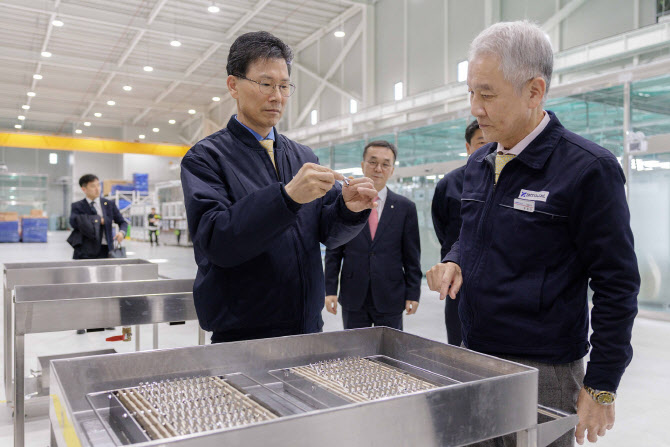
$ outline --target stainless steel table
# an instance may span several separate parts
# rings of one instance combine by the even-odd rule
[[[124,445],[198,447],[220,445],[296,447],[387,446],[460,446],[509,433],[516,433],[518,447],[544,447],[576,424],[576,416],[538,407],[538,373],[536,369],[451,346],[387,328],[374,328],[132,353],[52,361],[50,418],[53,446],[74,445],[103,447]],[[196,383],[197,390],[209,379],[218,386],[223,382],[238,390],[238,402],[247,401],[266,410],[269,417],[260,422],[256,418],[237,426],[209,429],[203,432],[172,433],[162,439],[155,439],[167,406],[162,404],[135,412],[121,402],[136,391],[150,389],[151,394],[166,383]],[[369,401],[346,401],[319,384],[291,375],[301,364],[316,371],[324,361],[346,362],[352,357],[379,362],[404,374],[434,383],[434,387],[392,397],[376,398]],[[212,408],[213,398],[196,391],[195,395],[171,394],[171,403],[203,401]],[[230,414],[228,409],[214,413],[198,412],[198,421]],[[137,421],[152,417],[159,423],[148,428]],[[549,420],[545,423],[537,423],[540,413]],[[172,428],[162,421],[165,431]]]
[[[12,349],[13,331],[13,288],[18,285],[28,285],[78,283],[154,279],[158,279],[158,266],[142,259],[113,259],[80,260],[72,260],[49,262],[4,263],[4,277],[3,283],[4,313],[4,382],[6,399],[11,401],[13,394],[13,353]],[[91,326],[86,325],[81,328]]]
[[[184,321],[197,319],[192,294],[194,280],[149,280],[138,281],[30,286],[16,286],[14,296],[14,360],[16,381],[13,396],[15,404],[14,433],[15,446],[24,446],[24,426],[25,404],[24,398],[25,352],[25,335],[39,333],[71,330],[89,325],[97,327],[127,326],[175,321]],[[205,342],[199,330],[198,343]]]

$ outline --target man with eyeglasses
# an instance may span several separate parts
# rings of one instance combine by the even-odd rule
[[[361,166],[365,176],[371,178],[378,193],[377,206],[371,213],[366,227],[351,241],[336,248],[327,249],[325,259],[326,293],[326,310],[336,315],[338,300],[338,277],[340,286],[339,301],[342,307],[343,327],[349,329],[376,326],[385,326],[403,330],[403,310],[409,315],[415,314],[419,306],[420,288],[422,275],[420,261],[420,242],[417,211],[414,202],[389,190],[386,184],[393,173],[397,150],[394,144],[382,140],[370,142],[365,146]]]
[[[319,243],[335,248],[353,238],[365,225],[376,195],[372,181],[366,178],[352,179],[343,188],[335,180],[345,180],[342,175],[320,165],[311,149],[290,140],[277,132],[275,127],[283,114],[287,99],[295,89],[289,79],[292,56],[292,50],[279,39],[265,31],[242,34],[231,46],[227,63],[227,88],[237,103],[237,115],[232,116],[225,128],[203,139],[190,149],[181,162],[181,176],[188,222],[198,267],[193,294],[201,328],[213,332],[212,343],[321,332],[324,285]]]

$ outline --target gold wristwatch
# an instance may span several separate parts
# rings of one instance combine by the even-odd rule
[[[584,388],[588,394],[592,397],[595,402],[602,405],[612,405],[616,398],[616,393],[613,392],[596,390],[588,386],[584,385]]]

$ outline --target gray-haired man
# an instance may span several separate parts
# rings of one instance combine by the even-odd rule
[[[459,238],[442,262],[426,273],[430,288],[453,298],[463,284],[459,309],[464,343],[468,348],[530,365],[539,370],[539,403],[579,414],[575,438],[582,445],[586,430],[592,443],[614,425],[614,401],[621,376],[632,358],[631,331],[637,308],[639,278],[625,194],[623,171],[612,153],[564,128],[553,113],[542,110],[553,68],[553,54],[549,40],[539,27],[527,22],[498,23],[483,31],[470,46],[468,77],[472,115],[477,118],[486,140],[492,142],[482,147],[469,158],[464,177],[461,212],[463,223]],[[591,320],[593,335],[588,339],[589,320],[587,284],[594,290]],[[573,433],[561,437],[551,446],[573,446]],[[509,436],[494,441],[494,445],[513,445]],[[593,345],[586,374],[582,359]]]

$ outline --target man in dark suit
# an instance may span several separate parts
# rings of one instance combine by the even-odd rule
[[[325,259],[326,309],[333,314],[337,314],[337,293],[339,276],[340,292],[339,299],[342,309],[344,328],[349,329],[374,326],[386,326],[403,330],[402,314],[405,309],[408,315],[414,314],[418,308],[422,273],[420,263],[420,241],[416,206],[412,201],[389,190],[385,185],[392,174],[397,155],[397,147],[386,141],[373,141],[366,145],[363,154],[362,170],[365,176],[372,179],[378,193],[377,208],[372,210],[367,224],[359,234],[349,242],[335,249],[327,249]]]
[[[73,259],[88,259],[107,258],[109,251],[109,241],[116,241],[120,244],[124,238],[128,225],[118,209],[114,201],[100,197],[100,181],[94,174],[86,174],[79,179],[79,184],[86,197],[79,201],[71,203],[70,224],[73,229],[73,237],[77,232],[81,233],[81,244],[77,244],[74,248]],[[112,238],[112,222],[116,222],[119,226],[119,232]],[[93,233],[89,232],[91,224],[101,226]],[[93,241],[91,237],[94,233],[97,240]]]
[[[460,213],[465,165],[446,174],[437,184],[432,203],[432,217],[434,230],[441,245],[441,253],[440,260],[444,258],[459,235],[462,221]],[[447,300],[445,307],[445,321],[448,343],[459,347],[462,341],[461,326],[458,314],[459,297],[453,300]],[[476,119],[467,126],[465,133],[466,151],[468,156],[487,143]]]

